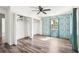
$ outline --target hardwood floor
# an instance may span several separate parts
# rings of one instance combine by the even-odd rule
[[[5,44],[0,45],[0,53],[75,53],[72,49],[72,45],[70,44],[68,40],[56,38],[49,37],[41,36],[37,35],[39,36],[34,36],[34,38],[32,39],[27,38],[29,39],[22,39],[18,40],[18,44],[15,46],[13,46],[13,45],[9,47],[9,45],[3,45]]]

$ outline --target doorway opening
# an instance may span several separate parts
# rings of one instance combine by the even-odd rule
[[[0,14],[0,44],[4,43],[5,41],[5,14]]]

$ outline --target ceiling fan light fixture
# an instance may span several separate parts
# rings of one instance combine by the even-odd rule
[[[38,5],[38,10],[34,10],[34,11],[38,11],[37,15],[38,13],[39,15],[41,11],[43,14],[47,14],[46,11],[50,11],[52,9],[44,9],[43,7],[39,6]]]

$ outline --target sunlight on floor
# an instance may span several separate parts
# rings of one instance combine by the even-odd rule
[[[41,40],[46,41],[51,39],[51,37],[48,37],[40,39]]]

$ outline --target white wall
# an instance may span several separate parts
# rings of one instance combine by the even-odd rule
[[[39,29],[39,34],[42,34],[42,19],[40,19],[40,23],[39,25],[40,31]]]
[[[37,19],[33,19],[33,35],[38,34],[42,34],[42,20],[40,19],[41,20]]]
[[[26,36],[32,37],[32,19],[29,17],[27,17],[25,21],[26,21],[26,24],[24,25],[26,29],[25,31],[27,32]]]
[[[38,21],[38,19],[34,19],[34,24],[33,22],[34,26],[32,27],[34,27],[33,32],[34,30],[34,34],[42,34],[42,21],[41,17]]]
[[[34,19],[32,20],[34,20],[33,22],[34,26],[33,24],[34,29],[33,27],[34,36],[36,34],[39,34],[40,26],[40,20]]]
[[[7,12],[8,8],[7,10],[8,7],[5,8],[0,6],[0,13],[5,14],[7,14]]]
[[[2,35],[4,38],[5,34],[5,18],[2,18]]]

